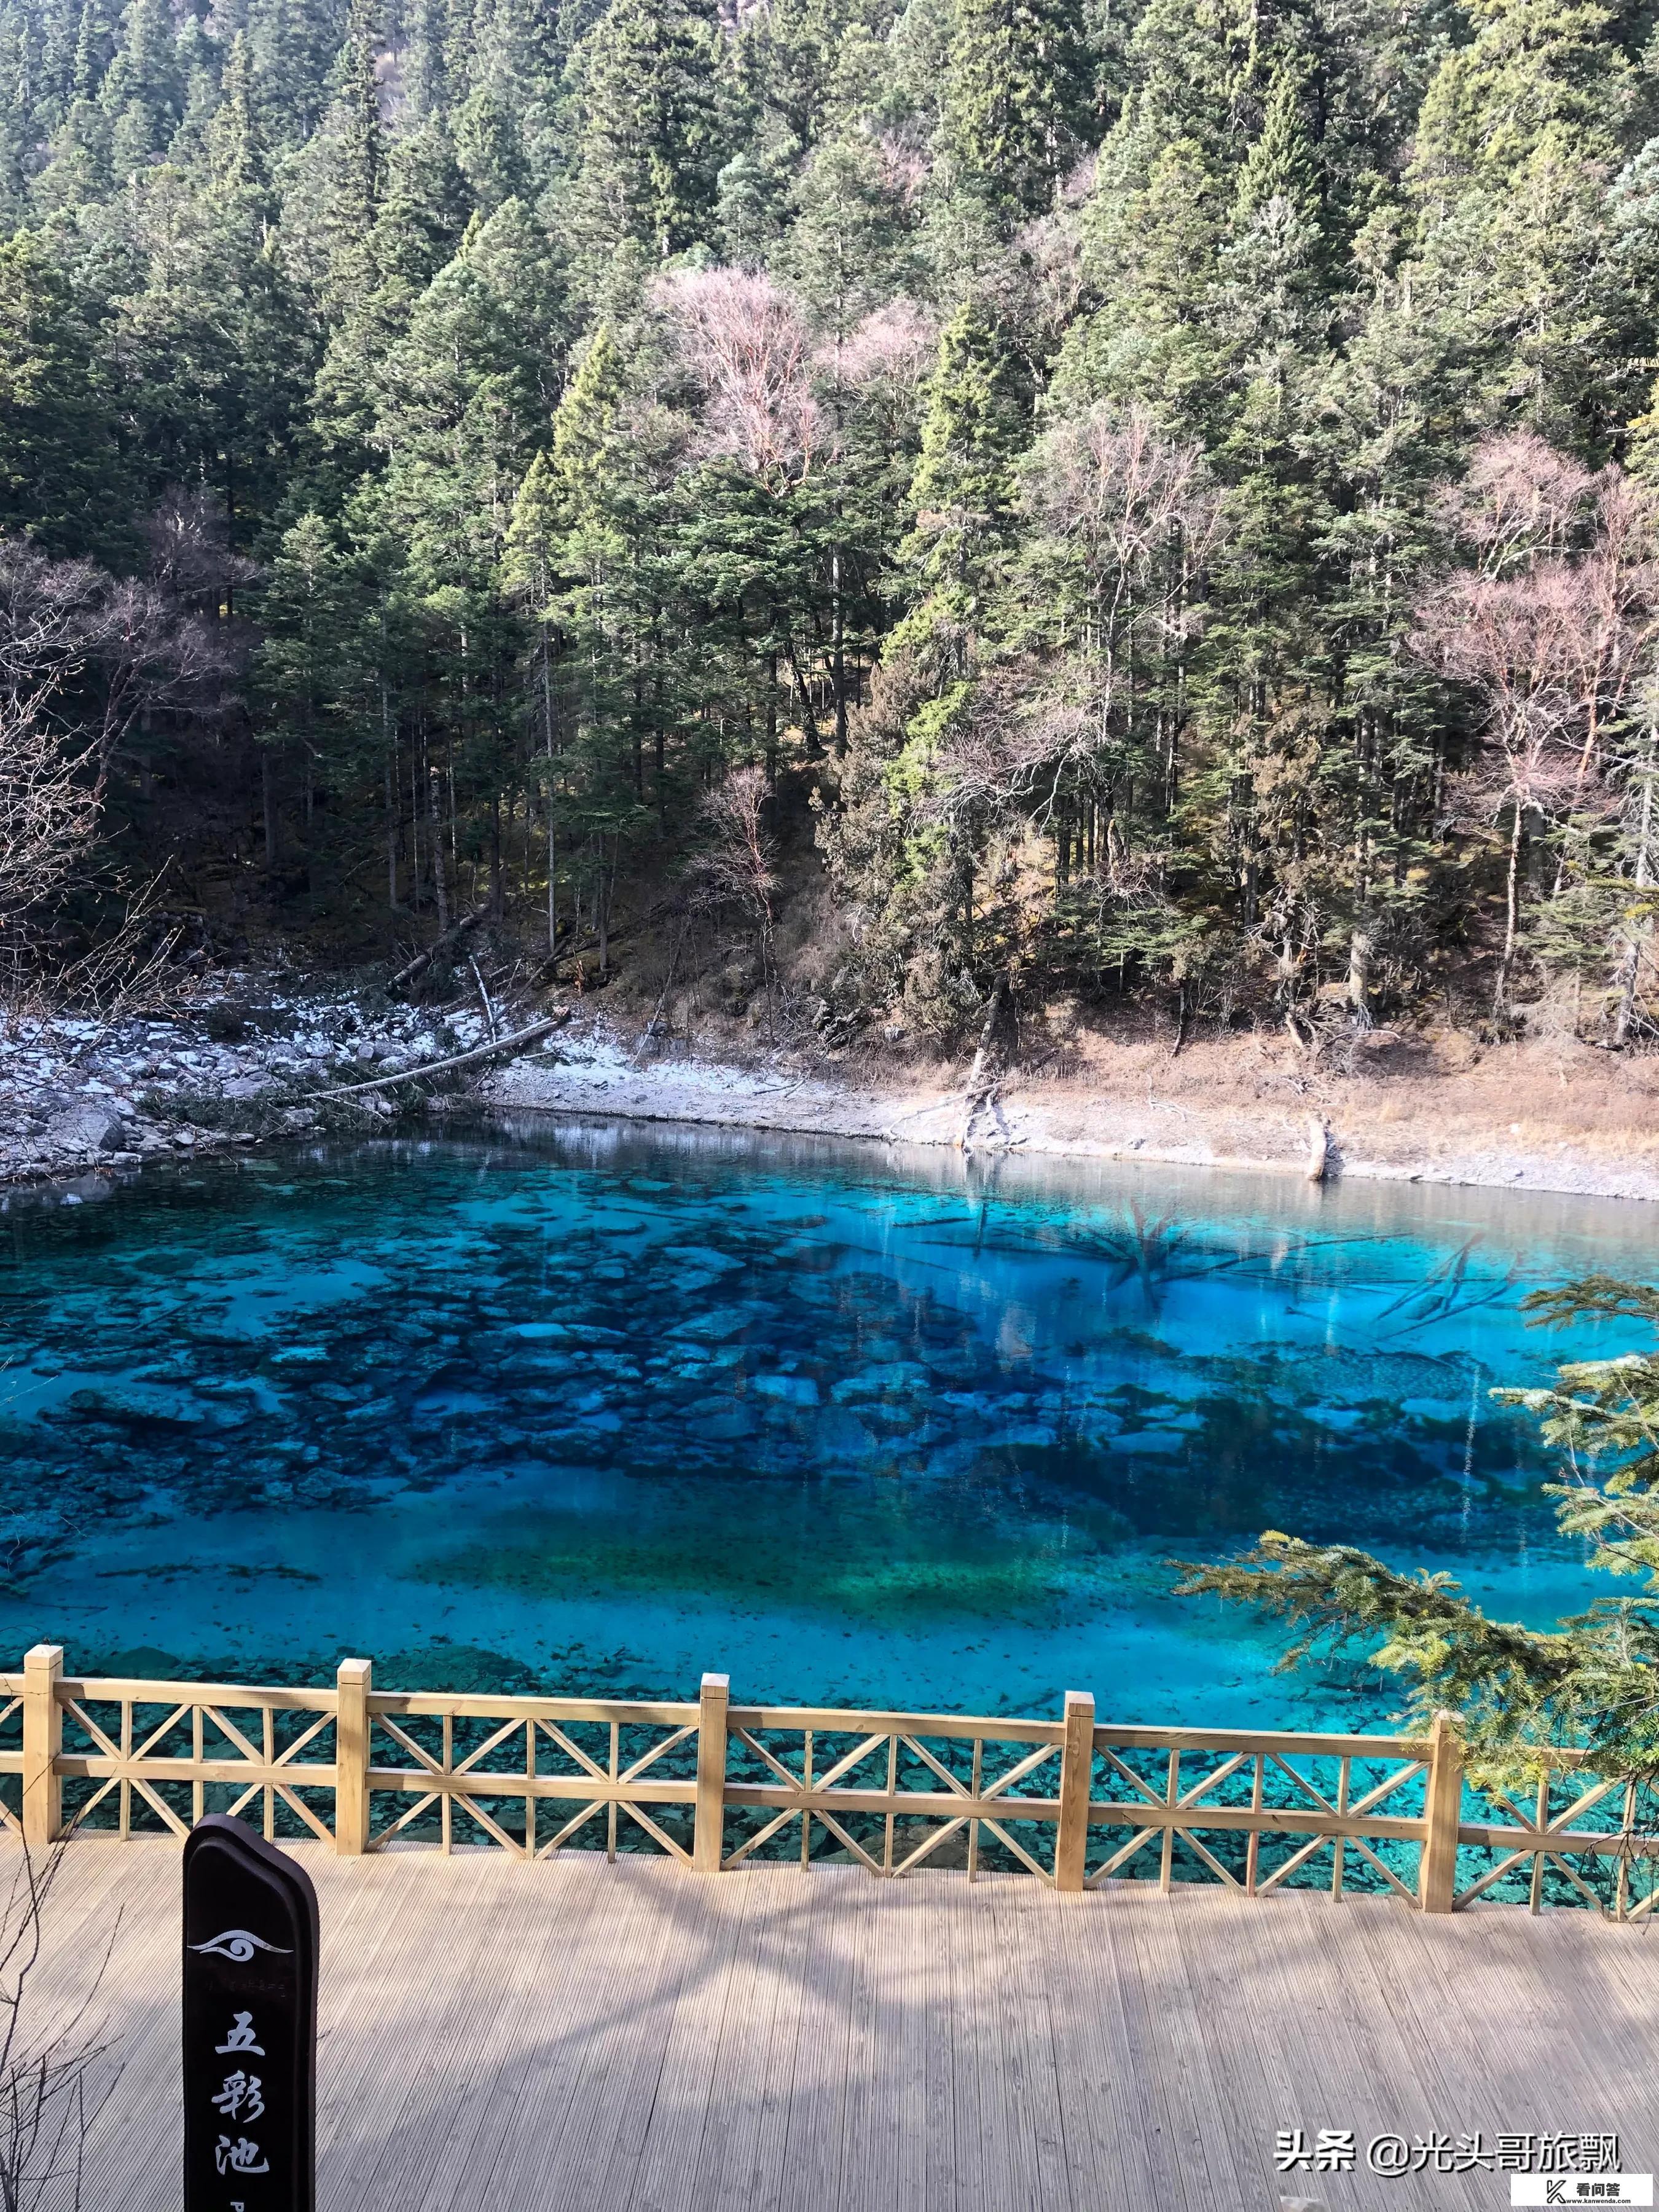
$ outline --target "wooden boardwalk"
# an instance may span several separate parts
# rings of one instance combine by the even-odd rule
[[[389,1853],[345,1863],[307,1846],[324,1923],[319,2212],[1274,2212],[1282,2196],[1364,2212],[1426,2212],[1508,2204],[1502,2175],[1275,2175],[1275,2129],[1335,2127],[1375,2135],[1617,2130],[1626,2172],[1659,2166],[1659,1930],[1498,1907],[1427,1919],[1388,1900],[1280,1893],[1254,1902],[1190,1887],[1166,1898],[1150,1883],[1059,1898],[1032,1880],[928,1874],[887,1883],[848,1869],[757,1868],[704,1878],[659,1862],[577,1856],[527,1868],[493,1851]],[[120,2063],[90,2134],[85,2212],[178,2212],[178,1844],[72,1844],[50,1911],[41,2014],[72,2008],[113,1934],[94,2015]]]

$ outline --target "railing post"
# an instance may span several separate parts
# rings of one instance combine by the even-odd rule
[[[30,1852],[43,1851],[59,1836],[62,1826],[62,1783],[54,1764],[62,1747],[63,1717],[58,1690],[63,1676],[64,1648],[55,1644],[37,1644],[25,1655],[22,1725],[21,1811],[24,1842]]]
[[[1095,1706],[1092,1692],[1067,1691],[1064,1701],[1062,1747],[1054,1882],[1056,1891],[1079,1893],[1084,1888],[1092,1767]]]
[[[1455,1715],[1442,1710],[1434,1717],[1430,1741],[1429,1771],[1425,1787],[1424,1833],[1419,1864],[1419,1908],[1425,1913],[1450,1913],[1455,1906],[1459,1826],[1461,1820],[1463,1770],[1463,1744]]]
[[[370,1728],[368,1700],[372,1684],[372,1661],[349,1657],[339,1663],[337,1674],[336,1796],[335,1841],[337,1856],[361,1856],[368,1850],[370,1812],[368,1780]]]
[[[706,1672],[702,1679],[698,1735],[693,1862],[696,1872],[717,1874],[722,1868],[724,1835],[724,1792],[726,1779],[728,1725],[729,1675]]]

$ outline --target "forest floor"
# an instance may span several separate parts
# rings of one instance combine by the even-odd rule
[[[1347,1176],[1659,1200],[1659,1058],[1617,1057],[1570,1041],[1536,1039],[1483,1048],[1456,1033],[1405,1040],[1387,1035],[1331,1062],[1268,1033],[1200,1036],[1173,1057],[1170,1039],[1077,1030],[1007,1076],[967,1135],[973,1150],[1218,1164],[1307,1174],[1313,1126],[1329,1131],[1329,1171]],[[640,1038],[642,1025],[594,1013],[579,1014],[548,1054],[494,1072],[477,1093],[495,1106],[750,1127],[951,1146],[963,1142],[969,1110],[966,1063],[898,1066],[873,1052],[811,1055],[710,1037],[696,1054]]]
[[[520,1056],[466,1073],[435,1106],[598,1115],[1088,1158],[1132,1158],[1307,1173],[1311,1131],[1328,1130],[1332,1174],[1659,1200],[1659,1056],[1612,1055],[1562,1036],[1483,1046],[1456,1030],[1375,1036],[1313,1054],[1274,1032],[1200,1034],[1177,1054],[1152,1025],[1098,1030],[1054,1016],[1026,1026],[1021,1057],[969,1123],[968,1057],[946,1064],[902,1040],[835,1050],[808,1030],[776,1040],[740,1021],[700,1020],[693,1042],[650,1034],[645,1002],[611,992],[573,1005],[566,1025]],[[487,1034],[479,1015],[360,1002],[345,986],[262,994],[245,976],[185,1012],[105,1031],[76,1022],[38,1024],[0,1053],[0,1185],[46,1182],[72,1193],[89,1172],[135,1169],[149,1156],[386,1127],[409,1106],[406,1087],[331,1097],[337,1087],[475,1048]]]

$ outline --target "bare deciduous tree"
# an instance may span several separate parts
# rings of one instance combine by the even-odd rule
[[[46,708],[53,686],[49,679],[32,690],[0,687],[0,939],[49,902],[90,850],[96,836],[100,805],[92,785],[90,747],[75,754],[50,725]]]
[[[811,344],[805,321],[787,295],[768,276],[736,269],[683,270],[661,280],[659,294],[673,322],[684,364],[703,392],[702,443],[706,453],[732,459],[750,475],[780,489],[803,481],[828,441],[829,427],[811,387]]]
[[[1057,426],[1037,441],[1024,471],[1024,504],[1050,544],[1068,550],[1080,590],[1079,650],[1099,664],[1091,702],[1103,732],[1117,702],[1119,665],[1137,617],[1150,617],[1164,647],[1183,641],[1197,618],[1186,584],[1208,557],[1220,532],[1221,501],[1198,445],[1176,443],[1163,437],[1152,416],[1138,405],[1122,412],[1104,402]]]
[[[254,574],[253,565],[229,553],[216,509],[198,495],[164,501],[147,526],[151,566],[143,578],[116,579],[88,562],[56,562],[27,540],[0,540],[0,684],[14,696],[51,698],[55,715],[89,739],[95,787],[101,795],[118,750],[141,718],[167,713],[213,720],[246,658],[247,635],[232,617],[233,591]]]
[[[1622,742],[1632,702],[1659,646],[1659,507],[1651,493],[1613,468],[1594,477],[1531,434],[1512,434],[1484,443],[1462,484],[1442,496],[1442,514],[1474,564],[1444,577],[1419,606],[1416,648],[1449,677],[1469,686],[1481,702],[1482,753],[1457,787],[1465,804],[1499,823],[1508,814],[1504,933],[1494,990],[1494,1013],[1501,1018],[1508,1004],[1521,933],[1524,853],[1529,821],[1559,837],[1553,896],[1560,897],[1569,866],[1589,832],[1616,818],[1622,803],[1617,787],[1635,774]]]
[[[0,539],[0,946],[14,1002],[27,978],[38,987],[50,968],[55,994],[103,1007],[149,995],[169,939],[156,933],[153,884],[132,899],[108,878],[102,891],[116,890],[118,920],[69,963],[51,943],[52,921],[64,897],[93,872],[109,775],[132,731],[141,723],[167,714],[212,723],[222,709],[246,657],[246,635],[232,614],[234,589],[255,572],[229,551],[218,510],[203,495],[180,494],[164,502],[149,521],[149,573],[139,579],[117,579],[88,561],[57,561],[25,539]]]
[[[10,1890],[0,1909],[0,2212],[76,2212],[82,2203],[86,2131],[100,2097],[98,2077],[106,2051],[89,2030],[88,2017],[109,1953],[106,1948],[84,1998],[67,2017],[37,2024],[32,2003],[32,1980],[44,1953],[43,1922],[47,1902],[63,1862],[61,1844],[40,1863],[25,1849],[15,1863]]]
[[[1531,432],[1511,432],[1486,438],[1476,448],[1465,475],[1457,483],[1443,487],[1436,504],[1441,524],[1451,538],[1472,554],[1479,574],[1494,578],[1531,568],[1540,560],[1565,556],[1580,538],[1590,515],[1595,482],[1589,471]]]
[[[757,765],[736,769],[704,798],[699,816],[708,835],[690,871],[695,896],[708,905],[733,904],[748,915],[757,926],[760,939],[763,972],[769,980],[774,971],[775,895],[777,885],[775,848],[764,820],[769,790],[763,771]]]
[[[820,350],[816,361],[821,368],[833,372],[841,384],[854,390],[889,382],[912,396],[925,380],[936,359],[939,342],[938,319],[910,299],[901,297],[872,311],[860,320],[836,348]]]

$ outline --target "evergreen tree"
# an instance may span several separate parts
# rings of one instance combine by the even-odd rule
[[[261,191],[269,183],[268,155],[257,105],[252,48],[246,31],[234,33],[225,63],[221,103],[208,131],[207,155],[215,183],[222,191],[230,194]]]
[[[328,255],[326,300],[337,314],[359,302],[372,287],[377,274],[370,240],[386,195],[388,160],[387,136],[381,114],[377,67],[379,30],[374,0],[352,0],[351,18],[336,69],[337,93],[324,127],[328,173],[321,226]]]
[[[100,101],[111,122],[111,166],[118,182],[165,151],[183,116],[184,90],[168,0],[130,0],[123,16],[118,46],[100,91]]]
[[[580,42],[571,59],[570,76],[576,118],[575,170],[568,198],[575,246],[590,287],[597,283],[603,262],[629,241],[660,262],[711,234],[721,158],[714,94],[715,32],[712,16],[697,0],[612,0],[605,15]]]
[[[456,119],[456,152],[474,206],[487,216],[507,198],[527,198],[530,190],[530,169],[518,120],[513,111],[487,85],[476,88],[459,110]]]
[[[949,630],[958,640],[952,653],[960,665],[983,616],[984,595],[998,556],[1007,540],[1014,505],[1013,459],[1024,442],[1029,418],[1014,366],[1001,334],[978,302],[966,301],[941,332],[936,366],[927,390],[920,452],[908,498],[915,522],[900,557],[912,564],[923,587],[926,623]]]
[[[793,195],[795,216],[787,241],[774,256],[783,274],[789,276],[824,328],[839,344],[867,313],[907,287],[915,270],[905,205],[884,173],[881,155],[866,137],[836,139],[818,148],[802,171]]]
[[[1367,1646],[1365,1656],[1402,1679],[1419,1724],[1443,1708],[1459,1713],[1480,1773],[1512,1787],[1521,1777],[1533,1781],[1562,1746],[1583,1755],[1592,1775],[1650,1777],[1659,1765],[1659,1648],[1652,1600],[1659,1583],[1659,1460],[1653,1445],[1659,1419],[1659,1361],[1651,1350],[1562,1366],[1554,1388],[1494,1391],[1539,1416],[1545,1440],[1562,1451],[1561,1480],[1550,1486],[1562,1535],[1587,1543],[1586,1568],[1644,1581],[1643,1597],[1613,1597],[1593,1586],[1584,1610],[1547,1631],[1489,1620],[1445,1573],[1403,1573],[1349,1545],[1317,1545],[1271,1530],[1241,1559],[1188,1569],[1182,1595],[1214,1594],[1289,1626],[1297,1639],[1279,1665]],[[1659,1291],[1595,1275],[1530,1296],[1525,1302],[1545,1326],[1612,1316],[1659,1326]]]
[[[1601,6],[1546,0],[1481,0],[1474,41],[1448,57],[1424,98],[1409,183],[1418,216],[1415,283],[1437,326],[1441,349],[1478,422],[1524,417],[1547,436],[1599,447],[1638,409],[1639,387],[1616,342],[1624,306],[1603,250],[1605,184],[1620,161],[1621,122],[1632,107],[1631,70],[1608,33],[1611,18]]]
[[[302,310],[279,262],[268,250],[265,202],[257,186],[191,189],[182,172],[164,165],[132,181],[125,210],[132,276],[111,303],[113,350],[121,368],[121,396],[143,495],[152,504],[179,482],[206,483],[219,492],[237,546],[252,544],[284,497],[298,424],[309,386],[312,358]]]
[[[128,489],[93,338],[64,277],[39,238],[21,231],[0,244],[0,530],[26,533],[53,553],[108,553],[122,546]]]
[[[546,833],[547,939],[550,953],[557,948],[560,925],[559,859],[566,699],[565,629],[559,603],[570,516],[568,501],[551,456],[539,448],[515,498],[503,549],[502,574],[505,586],[528,616],[526,653],[533,722],[541,763],[538,793]]]
[[[1051,204],[1058,183],[1076,158],[1086,131],[1090,84],[1077,13],[1065,0],[957,0],[943,102],[941,149],[958,186],[991,204],[1026,213],[1041,211]]]
[[[245,29],[249,41],[262,130],[272,145],[293,149],[303,143],[315,129],[327,106],[331,76],[349,28],[343,0],[246,0],[246,20],[229,27]]]

